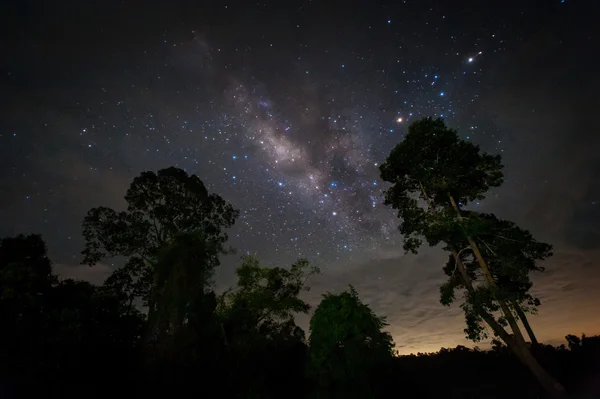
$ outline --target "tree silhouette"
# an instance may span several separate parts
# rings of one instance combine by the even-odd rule
[[[382,368],[392,359],[394,343],[389,333],[382,331],[386,325],[384,317],[379,317],[365,304],[361,302],[355,289],[351,285],[348,291],[337,294],[326,293],[316,309],[310,321],[309,364],[311,373],[316,380],[319,390],[326,393],[325,397],[334,398],[356,397],[357,398],[372,397],[380,386],[374,376],[381,376]]]
[[[297,313],[307,313],[310,307],[305,301],[299,298],[301,291],[310,289],[306,286],[307,278],[319,273],[319,269],[310,265],[307,260],[301,259],[294,263],[289,270],[280,267],[270,268],[261,267],[257,258],[253,256],[243,256],[241,265],[236,271],[238,282],[236,287],[224,293],[221,298],[219,311],[224,318],[234,320],[243,331],[255,331],[267,336],[278,335],[284,332],[303,339],[303,332],[295,326],[294,317]]]
[[[479,147],[467,141],[459,139],[455,131],[447,127],[442,119],[425,118],[412,124],[404,140],[395,147],[380,168],[381,178],[393,185],[385,192],[385,203],[398,210],[398,217],[402,219],[399,228],[404,237],[404,249],[415,253],[425,239],[431,247],[444,242],[444,249],[451,253],[456,263],[458,274],[468,293],[468,298],[463,305],[466,317],[468,335],[472,340],[486,336],[481,320],[485,321],[513,352],[532,372],[547,391],[557,397],[564,397],[564,389],[539,363],[532,355],[524,340],[510,303],[500,289],[475,237],[488,227],[481,218],[465,219],[463,208],[473,201],[484,199],[488,189],[501,185],[503,177],[500,157],[480,152]],[[466,241],[484,282],[481,286],[473,284],[473,274],[460,256],[461,244]],[[502,327],[505,322],[511,327],[512,335]],[[492,314],[499,310],[503,315],[498,319]]]
[[[40,235],[19,236],[15,237],[4,238],[0,243],[0,301],[4,302],[9,301],[18,302],[22,305],[31,304],[37,301],[37,297],[50,289],[51,285],[58,282],[52,272],[52,264],[47,255],[46,246]]]
[[[47,255],[46,245],[39,235],[18,236],[5,238],[0,241],[0,322],[2,326],[0,330],[0,358],[2,362],[0,373],[7,378],[7,382],[20,386],[25,386],[31,377],[43,371],[46,367],[40,360],[39,354],[43,347],[44,331],[46,323],[45,310],[47,306],[45,301],[57,279],[52,273],[52,264]]]
[[[153,267],[160,250],[171,242],[179,234],[201,234],[207,251],[205,260],[212,269],[219,264],[219,256],[224,250],[223,246],[227,239],[227,234],[222,230],[232,226],[239,212],[217,194],[209,194],[201,180],[196,175],[189,175],[181,169],[172,167],[155,172],[144,172],[133,180],[126,194],[127,210],[119,212],[107,207],[92,208],[83,220],[83,234],[86,241],[83,264],[94,265],[106,257],[122,256],[127,258],[126,265],[108,280],[113,289],[130,298],[130,303],[139,296],[149,308],[150,313],[155,312],[155,305],[151,301],[151,285],[154,280]]]
[[[212,291],[210,263],[206,263],[206,241],[201,233],[177,234],[155,256],[152,294],[157,305],[155,322],[150,323],[130,302],[130,295],[109,279],[102,287],[76,280],[59,280],[53,273],[43,240],[38,236],[21,236],[0,240],[0,395],[10,397],[80,397],[82,392],[95,399],[119,392],[129,396],[150,397],[178,394],[201,396],[218,385],[221,397],[273,399],[278,398],[388,398],[400,389],[425,398],[454,397],[519,398],[542,397],[541,388],[507,345],[495,339],[493,351],[457,347],[426,354],[393,356],[391,337],[382,330],[386,321],[374,314],[353,289],[337,295],[326,294],[311,319],[310,349],[306,344],[303,331],[295,322],[293,314],[306,312],[310,307],[301,297],[308,277],[318,271],[303,259],[286,268],[264,268],[254,257],[244,257],[238,272],[238,286],[218,296]],[[534,241],[529,233],[513,224],[488,215],[464,211],[465,223],[475,222],[490,226],[473,235],[496,283],[497,291],[487,290],[480,268],[464,238],[452,243],[464,245],[458,254],[469,278],[449,288],[446,294],[452,296],[460,289],[466,290],[465,302],[474,314],[476,325],[483,328],[481,310],[493,307],[501,294],[510,308],[519,302],[526,312],[530,306],[529,273],[539,269],[535,261],[549,254],[549,245]],[[583,397],[598,397],[600,390],[597,381],[600,353],[600,337],[567,335],[568,348],[537,345],[535,353],[554,374],[559,375],[569,390]],[[451,281],[459,274],[459,264],[453,259],[445,269]],[[482,296],[474,298],[468,285],[482,290]],[[148,339],[141,339],[149,326],[156,332]]]
[[[203,396],[211,386],[219,386],[221,396],[233,398],[386,398],[397,391],[399,377],[404,390],[418,392],[419,397],[539,397],[542,388],[560,397],[561,389],[531,355],[517,324],[520,318],[535,344],[535,337],[525,317],[541,303],[531,292],[531,273],[544,271],[537,263],[552,255],[550,245],[536,241],[527,230],[489,214],[463,209],[471,200],[483,198],[487,188],[501,184],[500,159],[479,152],[478,147],[463,142],[439,120],[426,119],[411,126],[407,139],[396,147],[382,168],[382,177],[393,184],[386,193],[386,201],[399,211],[405,249],[415,253],[424,240],[431,245],[441,244],[451,254],[444,270],[449,279],[440,289],[442,303],[449,306],[461,293],[467,336],[476,342],[487,337],[486,324],[495,334],[492,351],[458,347],[428,354],[394,357],[392,337],[383,330],[387,323],[362,302],[353,286],[339,294],[326,293],[310,321],[310,346],[294,316],[309,312],[310,306],[301,296],[310,277],[320,271],[303,258],[288,267],[263,268],[256,257],[246,255],[236,271],[238,284],[220,295],[214,293],[212,279],[227,238],[223,230],[232,225],[238,212],[218,196],[208,194],[199,179],[173,168],[137,177],[127,195],[128,209],[120,213],[107,208],[93,208],[84,220],[85,262],[92,265],[107,256],[126,256],[126,266],[115,271],[102,286],[68,279],[61,281],[53,272],[44,241],[38,234],[1,239],[0,243],[0,394],[12,397],[76,397],[83,392],[92,397],[104,397],[117,391],[143,397],[180,393]],[[600,337],[566,336],[569,348],[536,344],[535,354],[553,374],[560,375],[569,390],[596,397]],[[136,307],[138,297],[151,305],[148,319]],[[519,360],[531,370],[542,384],[532,381],[526,367],[519,367]]]
[[[21,236],[5,238],[0,242],[0,321],[3,327],[0,331],[0,373],[4,387],[9,386],[20,394],[16,397],[49,396],[62,396],[84,386],[94,389],[96,393],[104,392],[98,380],[107,377],[108,370],[115,373],[111,378],[116,382],[123,382],[122,377],[132,363],[143,324],[143,318],[139,312],[129,310],[112,291],[83,282],[69,280],[59,281],[52,271],[52,264],[47,255],[46,246],[40,235]],[[120,362],[112,364],[117,356]]]
[[[301,258],[288,269],[279,267],[271,268],[262,267],[254,256],[243,256],[241,265],[236,271],[238,278],[237,286],[227,291],[220,297],[218,310],[226,352],[233,365],[237,365],[237,369],[230,368],[230,372],[238,371],[231,378],[231,384],[244,387],[242,397],[271,398],[281,397],[281,392],[291,385],[302,387],[304,375],[304,360],[306,353],[304,331],[296,325],[294,316],[299,313],[307,313],[310,308],[309,304],[298,297],[302,292],[308,290],[307,281],[312,275],[319,273],[318,268],[311,266],[307,260]],[[302,397],[303,390],[299,388],[285,396]]]
[[[535,313],[540,303],[539,299],[530,295],[530,289],[533,285],[529,276],[531,272],[542,272],[545,268],[538,266],[537,261],[543,260],[551,256],[551,245],[536,241],[529,232],[520,228],[512,222],[498,219],[493,214],[484,214],[471,211],[462,211],[465,223],[475,241],[479,244],[481,253],[486,260],[497,287],[493,297],[487,299],[493,301],[500,297],[508,303],[522,322],[528,333],[533,344],[539,344],[526,317],[526,312]],[[461,280],[460,275],[456,273],[457,267],[456,261],[451,254],[444,270],[449,279],[440,289],[442,295],[441,302],[448,306],[454,299],[454,289],[465,287]],[[482,280],[482,273],[466,238],[461,242],[452,243],[459,248],[463,248],[459,252],[460,261],[465,265],[473,285]],[[480,326],[483,320],[479,318],[467,333],[470,338],[478,341],[477,331],[483,331]]]

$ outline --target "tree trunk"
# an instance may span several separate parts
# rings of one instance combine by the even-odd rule
[[[497,286],[489,269],[477,245],[471,236],[467,235],[466,237],[486,281],[489,286],[493,291],[497,291]],[[506,301],[500,298],[496,298],[513,332],[518,343],[522,342],[525,343],[523,336],[511,310]],[[463,218],[457,205],[452,195],[448,194],[451,203],[457,215],[458,220],[462,222]]]
[[[484,319],[497,334],[505,341],[507,345],[531,371],[545,390],[555,398],[562,398],[566,397],[564,387],[557,381],[542,367],[529,350],[511,309],[505,301],[501,299],[497,299],[506,319],[509,324],[514,335],[514,339],[508,335],[505,330],[501,327],[491,315],[481,314]],[[497,286],[489,269],[477,245],[470,235],[466,237],[485,278],[490,287],[495,290]],[[457,214],[459,221],[463,219],[459,209],[452,195],[448,194],[451,203]],[[466,273],[466,268],[455,251],[452,252],[457,262],[457,266],[460,262]],[[469,275],[463,275],[463,279],[468,278]],[[501,328],[496,332],[497,326]],[[492,324],[489,323],[493,319]]]
[[[535,335],[528,321],[527,317],[525,313],[522,309],[519,304],[515,302],[513,305],[513,307],[526,330],[533,346],[538,346],[539,344]]]
[[[478,307],[478,311],[486,323],[491,327],[495,334],[501,338],[507,345],[510,348],[514,351],[519,352],[514,338],[495,320],[494,316],[490,314],[484,309]],[[452,248],[451,252],[455,260],[462,279],[469,293],[475,292],[470,278],[468,275],[466,267],[460,258],[458,252]],[[521,355],[517,354],[520,358]]]

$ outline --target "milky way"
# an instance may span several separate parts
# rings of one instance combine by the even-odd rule
[[[109,54],[118,63],[106,65],[108,58],[99,58],[90,48],[74,43],[57,46],[84,71],[96,71],[91,79],[84,72],[63,78],[61,100],[50,101],[36,126],[19,121],[19,136],[13,137],[15,144],[26,145],[24,134],[39,134],[34,145],[38,151],[52,135],[43,130],[60,131],[62,148],[51,155],[59,161],[75,157],[89,169],[89,178],[101,185],[106,174],[124,175],[123,182],[143,170],[175,165],[199,175],[207,185],[241,210],[241,219],[232,232],[232,245],[243,253],[257,253],[268,262],[287,263],[302,255],[323,265],[368,258],[398,246],[397,221],[392,210],[382,204],[382,187],[377,166],[401,139],[411,121],[424,116],[441,116],[460,129],[463,137],[486,142],[492,151],[504,151],[501,142],[494,139],[497,130],[493,121],[475,117],[486,64],[507,50],[506,43],[523,33],[516,27],[511,29],[499,20],[482,28],[463,31],[466,14],[451,7],[404,3],[359,17],[349,9],[344,17],[339,10],[313,6],[292,10],[273,10],[230,4],[162,30],[143,25],[144,39],[135,39],[118,30],[93,34],[117,39],[97,39],[103,54]],[[67,171],[64,181],[40,181],[24,195],[27,199],[50,192],[61,195],[61,188],[74,183]],[[263,23],[281,11],[295,23],[280,25]],[[315,24],[314,17],[336,14],[337,18]],[[52,210],[47,200],[36,199],[38,206]],[[494,10],[480,9],[486,17]],[[303,23],[305,12],[314,15]],[[77,231],[70,231],[67,237],[77,237]],[[224,27],[215,21],[229,21]],[[18,70],[10,72],[17,80]]]
[[[273,103],[238,82],[227,94],[232,97],[237,114],[235,119],[243,133],[243,144],[256,149],[255,155],[261,160],[256,166],[264,170],[265,180],[264,188],[268,195],[276,196],[283,203],[282,209],[292,205],[302,216],[299,228],[285,229],[285,221],[279,231],[286,230],[294,235],[290,240],[292,247],[302,256],[319,257],[320,251],[303,254],[301,248],[307,244],[304,238],[314,243],[326,244],[337,253],[344,251],[350,254],[355,249],[375,248],[383,240],[389,240],[391,227],[395,223],[390,212],[381,212],[381,191],[378,183],[377,166],[363,140],[364,135],[357,127],[358,120],[345,121],[328,118],[330,126],[321,128],[314,122],[299,122],[297,126],[278,113]],[[232,160],[246,161],[248,156],[232,155]],[[232,181],[243,177],[232,175]],[[251,226],[251,222],[246,219],[246,223]]]
[[[457,53],[450,72],[437,68],[422,68],[409,74],[410,79],[404,80],[407,71],[399,67],[403,80],[394,83],[393,95],[411,100],[391,100],[395,105],[389,109],[374,107],[377,103],[369,103],[370,89],[361,82],[354,82],[349,98],[331,97],[328,101],[316,100],[311,96],[288,96],[282,99],[283,106],[271,98],[265,82],[240,78],[234,73],[224,73],[228,82],[217,102],[225,104],[222,116],[227,131],[219,129],[219,134],[225,136],[231,160],[221,159],[223,170],[233,184],[243,187],[235,194],[244,196],[255,193],[257,185],[261,194],[247,210],[242,207],[242,219],[247,231],[238,234],[244,252],[254,252],[253,244],[246,243],[247,236],[263,235],[273,242],[274,251],[325,261],[354,258],[358,254],[369,256],[386,246],[395,246],[398,242],[395,215],[390,209],[383,206],[381,196],[383,187],[378,175],[378,164],[384,160],[395,141],[401,140],[407,124],[422,116],[438,116],[451,119],[455,116],[455,102],[460,103],[452,93],[461,89],[464,80],[473,80],[482,69],[471,65],[476,57]],[[215,66],[219,58],[213,55],[215,48],[202,39],[200,47],[210,61],[210,70],[223,69]],[[301,93],[314,84],[305,70],[305,80],[300,83]],[[340,73],[345,73],[353,64],[340,64]],[[262,230],[256,227],[264,223],[268,223]]]

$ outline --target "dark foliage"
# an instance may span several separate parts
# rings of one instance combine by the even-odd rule
[[[391,335],[383,330],[386,325],[384,317],[379,317],[365,304],[361,302],[355,289],[351,285],[349,291],[335,295],[330,293],[324,295],[310,322],[309,369],[309,376],[314,384],[312,396],[319,398],[358,398],[380,396],[385,392],[385,383],[390,376],[388,373],[392,358],[394,345]]]
[[[428,354],[393,356],[391,336],[381,330],[386,323],[361,302],[356,291],[325,295],[312,320],[310,346],[305,341],[303,332],[294,323],[292,313],[306,311],[308,305],[298,298],[307,276],[315,272],[305,261],[299,261],[290,269],[265,269],[253,258],[246,258],[239,270],[239,282],[236,288],[218,297],[210,288],[201,289],[186,305],[185,320],[158,330],[160,334],[147,337],[148,321],[107,283],[100,287],[72,280],[58,281],[52,273],[43,242],[39,236],[20,236],[3,240],[0,249],[0,300],[2,323],[0,346],[0,393],[3,398],[54,397],[104,397],[112,395],[141,398],[183,395],[201,397],[217,395],[226,398],[385,398],[398,395],[421,398],[544,398],[543,391],[524,366],[498,340],[488,352],[459,347]],[[592,398],[600,395],[600,337],[568,335],[567,344],[556,347],[542,345],[532,348],[537,358],[578,398]]]
[[[392,353],[393,342],[388,334],[382,331],[386,323],[361,302],[354,290],[337,295],[327,294],[312,319],[310,347],[306,342],[303,331],[294,324],[293,313],[308,311],[308,305],[298,298],[307,277],[316,272],[303,259],[288,269],[268,269],[261,267],[255,258],[246,258],[238,271],[238,287],[220,296],[215,295],[206,279],[210,275],[199,273],[196,278],[207,283],[192,296],[183,296],[185,318],[152,329],[143,315],[130,306],[128,297],[114,290],[110,278],[102,287],[71,280],[60,281],[52,274],[44,243],[38,235],[3,239],[0,248],[0,303],[2,322],[0,346],[0,393],[7,398],[50,397],[104,397],[115,394],[143,398],[170,395],[194,395],[200,397],[217,394],[226,398],[383,398],[404,393],[420,398],[542,398],[543,392],[524,366],[498,340],[490,352],[459,347],[434,353],[395,357]],[[596,397],[600,392],[600,338],[568,335],[568,347],[535,346],[534,354],[577,397]],[[187,245],[201,249],[193,237],[182,238],[159,257],[176,269],[179,261],[202,262]],[[162,314],[180,316],[180,308],[168,300]],[[184,291],[188,287],[164,283],[162,293],[172,289]],[[186,249],[177,255],[172,252],[180,244]],[[148,331],[159,332],[148,337]]]
[[[39,236],[32,235],[3,239],[0,248],[0,317],[2,322],[0,356],[1,383],[5,392],[13,392],[12,397],[30,397],[37,395],[58,397],[79,391],[92,389],[99,394],[108,392],[104,381],[109,380],[115,383],[128,383],[127,370],[134,365],[144,321],[141,314],[134,310],[124,311],[120,298],[103,287],[97,287],[85,282],[67,280],[59,282],[51,272],[51,263],[46,254],[45,244]]]
[[[414,397],[423,398],[532,398],[545,398],[543,391],[532,377],[526,367],[515,358],[505,346],[498,345],[497,340],[495,345],[490,351],[475,350],[460,346],[453,349],[442,349],[435,353],[401,356],[395,359],[394,372],[402,382],[402,390],[415,393]],[[569,349],[562,345],[558,347],[540,345],[532,350],[541,363],[559,379],[573,398],[596,398],[600,393],[600,386],[598,378],[600,374],[600,337],[585,337],[576,347]]]
[[[233,225],[239,213],[219,195],[209,193],[204,184],[196,175],[188,175],[183,169],[172,167],[160,170],[156,173],[148,171],[135,178],[126,193],[127,210],[119,212],[107,207],[92,208],[83,219],[83,235],[86,241],[82,264],[93,266],[107,257],[121,256],[127,259],[125,266],[115,271],[111,285],[132,300],[139,298],[154,311],[151,288],[154,273],[153,268],[161,251],[180,235],[194,236],[196,240],[200,235],[204,243],[204,255],[208,268],[213,269],[219,265],[219,255],[226,251],[224,244],[228,238],[224,230]]]

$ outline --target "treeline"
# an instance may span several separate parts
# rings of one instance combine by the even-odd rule
[[[552,255],[550,245],[536,241],[530,233],[511,222],[467,209],[469,202],[483,199],[488,189],[502,184],[500,157],[482,153],[477,146],[463,140],[440,119],[425,119],[412,124],[405,139],[394,148],[381,168],[381,179],[391,184],[384,194],[386,203],[398,210],[405,251],[416,252],[423,243],[442,247],[450,257],[443,269],[449,280],[440,287],[440,302],[447,307],[458,300],[465,314],[465,335],[476,343],[494,337],[495,349],[485,352],[461,347],[427,355],[395,357],[393,340],[385,330],[385,319],[374,314],[352,287],[339,294],[325,294],[312,315],[308,335],[294,323],[296,313],[308,313],[310,306],[299,297],[318,270],[303,258],[288,267],[264,268],[254,256],[242,257],[235,286],[222,293],[214,292],[212,278],[223,254],[230,253],[226,233],[240,213],[220,195],[209,193],[201,180],[176,167],[144,173],[134,179],[125,196],[127,207],[123,212],[100,206],[89,211],[84,219],[82,263],[91,266],[115,256],[123,262],[100,287],[76,280],[61,280],[54,274],[43,239],[36,235],[3,238],[0,247],[0,394],[4,397],[105,397],[109,395],[140,397],[172,395],[217,396],[233,398],[381,398],[399,394],[411,397],[502,398],[566,397],[568,393],[592,396],[598,394],[599,338],[567,336],[569,347],[552,348],[538,343],[525,313],[535,312],[541,301],[531,294],[531,273],[544,271],[538,262]]]
[[[312,337],[308,346],[304,331],[294,323],[294,314],[309,311],[309,305],[299,298],[308,277],[317,271],[302,259],[288,268],[262,268],[254,257],[245,257],[237,271],[238,285],[219,296],[212,290],[206,263],[202,260],[206,255],[195,235],[179,235],[157,258],[149,289],[152,306],[148,315],[141,313],[132,301],[135,291],[131,286],[141,283],[115,273],[100,287],[83,281],[59,280],[53,273],[43,240],[37,235],[4,238],[0,245],[0,315],[2,324],[0,344],[1,366],[0,381],[3,397],[104,397],[117,394],[132,397],[167,395],[221,396],[234,398],[323,397],[341,397],[362,392],[364,396],[379,390],[375,369],[389,366],[393,345],[390,335],[381,331],[385,323],[361,302],[353,289],[338,295],[327,294],[315,312],[311,324]],[[354,365],[345,368],[346,360]],[[346,353],[348,360],[339,356]]]
[[[257,398],[385,398],[394,395],[422,398],[448,397],[453,398],[545,398],[541,387],[507,347],[496,341],[490,351],[473,350],[461,346],[428,354],[394,356],[392,338],[384,331],[385,322],[362,303],[353,287],[340,294],[326,294],[315,310],[310,323],[310,339],[294,322],[293,313],[308,311],[309,305],[298,298],[307,277],[315,271],[303,260],[286,269],[260,267],[256,258],[246,257],[237,271],[239,285],[219,296],[209,288],[199,290],[185,306],[185,317],[178,318],[178,300],[165,290],[155,319],[140,312],[124,293],[111,284],[111,279],[99,287],[83,281],[59,280],[52,272],[44,243],[38,235],[3,238],[0,247],[0,396],[5,398],[56,397],[157,397],[167,395],[193,395],[197,397]],[[539,344],[531,349],[540,362],[572,392],[592,399],[600,391],[599,380],[600,338],[568,335],[568,346],[553,347]]]

